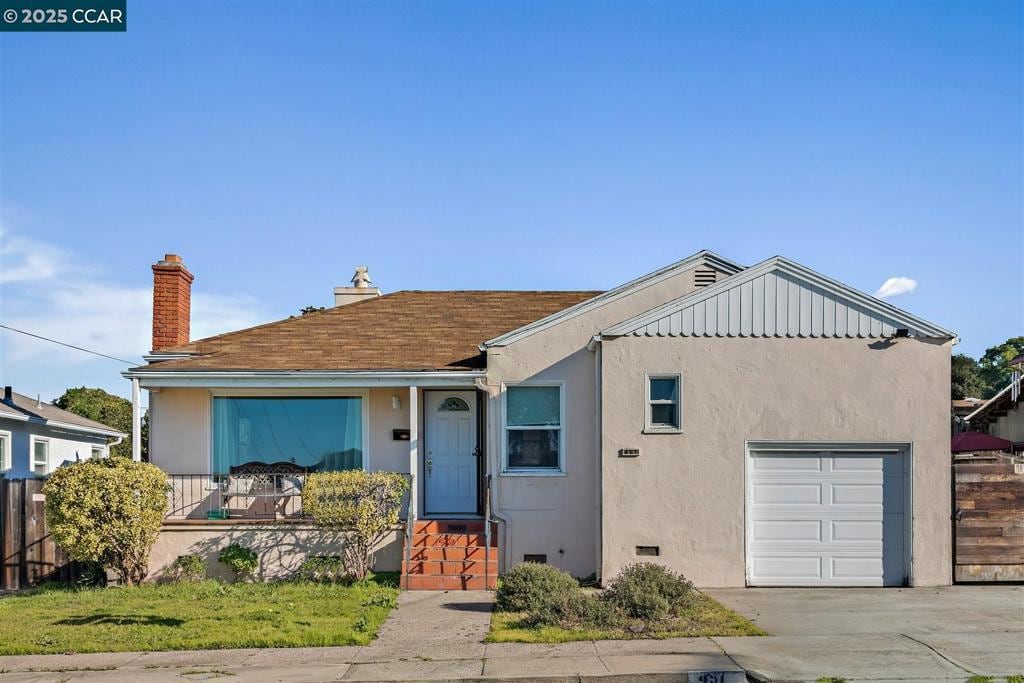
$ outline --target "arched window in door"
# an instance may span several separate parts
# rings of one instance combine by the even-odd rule
[[[449,397],[443,401],[438,409],[439,412],[468,412],[470,409],[466,401],[458,397]]]

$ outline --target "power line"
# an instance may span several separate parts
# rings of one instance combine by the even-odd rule
[[[0,323],[0,328],[6,329],[15,332],[73,349],[105,358],[113,360],[132,366],[137,365],[138,361],[130,361],[94,351],[81,347],[53,339],[29,332],[8,326]]]

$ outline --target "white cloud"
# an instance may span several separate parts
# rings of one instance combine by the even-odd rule
[[[14,256],[15,268],[4,273],[3,299],[4,321],[9,326],[109,355],[141,363],[141,355],[151,347],[152,293],[151,287],[130,287],[103,280],[102,274],[74,269],[72,255],[45,243],[5,235],[4,255]],[[88,354],[3,329],[0,334],[0,362],[6,383],[22,385],[26,393],[47,386],[74,386],[95,375],[101,363],[116,387],[125,381],[118,374],[122,367]],[[273,317],[259,300],[249,295],[230,295],[195,292],[192,298],[191,338],[197,339],[266,322]]]
[[[66,253],[58,247],[34,240],[13,235],[8,231],[0,227],[0,284],[38,281],[52,278],[65,267],[68,261]]]
[[[912,292],[916,289],[917,281],[910,278],[900,276],[887,279],[876,292],[874,296],[881,298],[888,298],[898,296]]]

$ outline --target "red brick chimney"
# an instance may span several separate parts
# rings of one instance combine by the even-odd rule
[[[185,345],[190,341],[190,309],[191,287],[194,277],[186,268],[180,256],[166,253],[165,258],[152,266],[154,276],[153,299],[153,326],[152,351]]]

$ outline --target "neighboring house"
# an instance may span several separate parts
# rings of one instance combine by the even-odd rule
[[[1024,451],[1024,408],[1022,408],[1022,376],[1024,376],[1024,355],[1020,355],[1011,360],[1008,365],[1012,369],[1010,382],[998,393],[966,417],[970,429],[986,433],[1012,442],[1014,452]]]
[[[303,472],[353,467],[409,473],[414,482],[407,516],[417,521],[403,551],[400,529],[382,557],[382,567],[407,569],[410,588],[480,587],[471,569],[485,510],[496,522],[498,551],[485,556],[503,570],[520,561],[544,561],[581,576],[612,577],[632,561],[656,561],[681,572],[700,586],[789,585],[945,585],[951,582],[949,399],[950,356],[955,334],[779,256],[748,268],[705,250],[606,292],[466,291],[403,291],[381,296],[362,269],[351,287],[335,289],[335,308],[197,341],[188,339],[191,276],[177,256],[167,255],[154,269],[154,342],[148,364],[124,374],[150,394],[150,460],[171,474],[173,510],[153,556],[156,568],[185,552],[211,553],[239,538],[264,550],[267,574],[295,564],[296,556],[324,552],[326,540],[297,520]]]
[[[3,399],[0,405],[0,474],[8,478],[23,478],[46,475],[65,463],[108,455],[110,445],[118,443],[128,435],[107,426],[13,391],[11,386],[5,386]]]
[[[962,399],[951,399],[951,433],[955,435],[969,430],[970,428],[965,418],[979,407],[985,403],[984,399],[970,397],[966,397]]]

